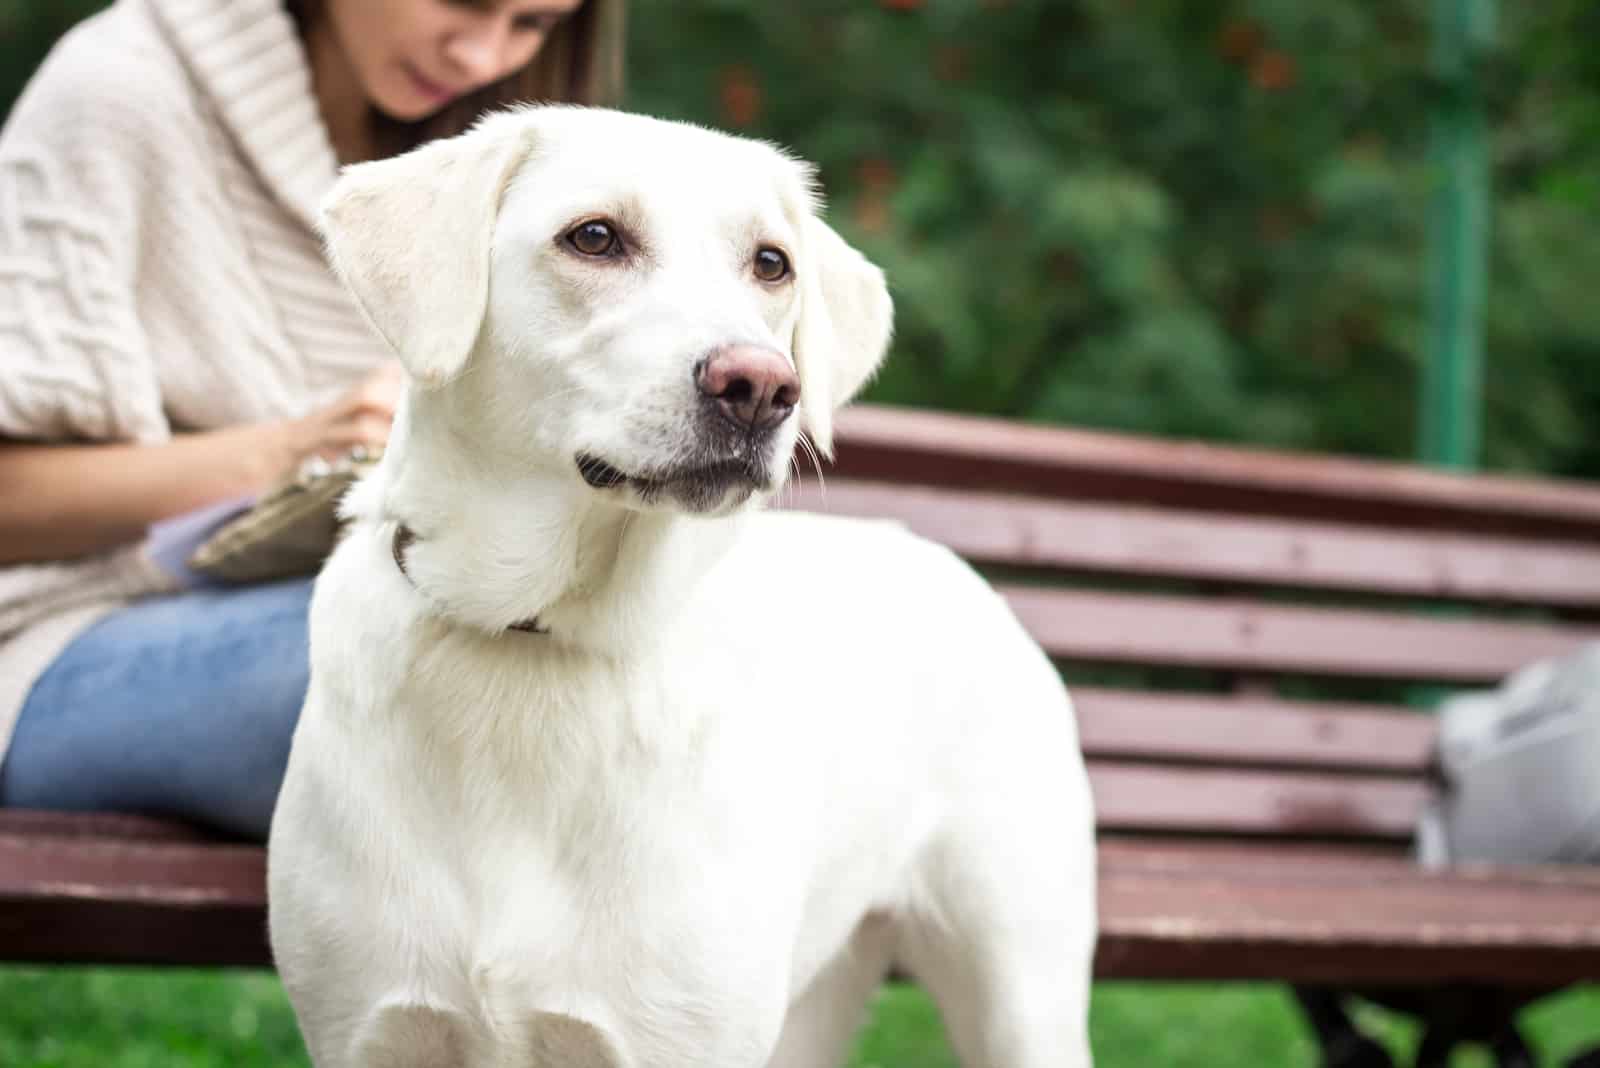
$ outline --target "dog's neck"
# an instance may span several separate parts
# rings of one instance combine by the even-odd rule
[[[505,635],[507,640],[554,641],[604,654],[646,648],[648,635],[666,625],[695,582],[720,555],[737,528],[738,516],[706,521],[667,512],[635,512],[602,497],[565,470],[506,464],[476,449],[468,463],[457,443],[448,447],[439,437],[452,431],[427,431],[402,417],[378,470],[353,493],[347,509],[353,516],[381,524],[388,540],[402,524],[410,533],[405,544],[405,576],[428,605],[428,614],[498,635],[536,618],[545,634],[535,636],[521,629]]]

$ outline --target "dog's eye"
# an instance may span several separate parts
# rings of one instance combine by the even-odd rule
[[[577,226],[566,235],[566,240],[575,250],[584,255],[594,257],[602,257],[616,255],[620,250],[620,241],[614,228],[605,222],[592,220]]]
[[[787,256],[778,249],[769,246],[758,249],[754,261],[754,272],[761,281],[772,283],[782,281],[788,277],[791,271],[790,263]]]

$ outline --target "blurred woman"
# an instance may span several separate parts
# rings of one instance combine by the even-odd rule
[[[120,0],[65,35],[33,78],[0,134],[0,804],[40,808],[137,810],[174,815],[250,837],[264,837],[307,680],[308,579],[222,589],[188,589],[142,545],[152,523],[263,490],[309,458],[383,445],[398,396],[399,370],[322,259],[315,210],[341,164],[387,156],[466,128],[487,109],[518,100],[612,103],[621,89],[624,0]]]

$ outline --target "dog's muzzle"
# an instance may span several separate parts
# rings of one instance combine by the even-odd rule
[[[668,497],[689,512],[706,513],[775,487],[774,474],[788,458],[776,455],[777,433],[793,415],[801,393],[797,374],[786,358],[776,350],[753,344],[724,345],[693,365],[696,409],[679,455],[663,466],[628,471],[591,452],[581,452],[574,456],[579,475],[589,487],[602,492],[628,488],[646,505]]]

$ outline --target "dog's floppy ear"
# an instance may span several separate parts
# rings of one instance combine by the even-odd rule
[[[823,455],[831,456],[833,414],[865,384],[885,356],[891,333],[893,308],[883,273],[817,217],[807,214],[803,221],[802,261],[799,266],[800,306],[792,349],[800,382],[802,426]]]
[[[533,144],[528,122],[507,115],[486,121],[465,134],[431,143],[397,157],[347,167],[322,206],[322,230],[328,258],[373,325],[395,351],[414,380],[426,386],[440,384],[461,371],[477,339],[487,305],[491,240],[503,190]]]

